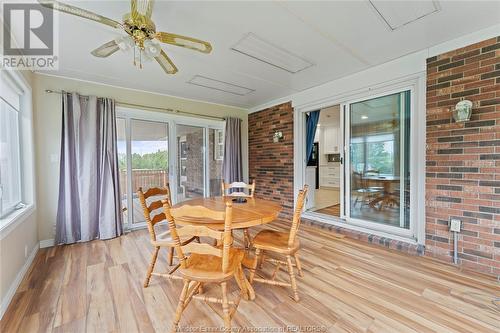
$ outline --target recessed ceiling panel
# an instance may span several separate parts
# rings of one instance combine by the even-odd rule
[[[389,27],[391,30],[395,30],[403,26],[429,15],[438,11],[439,11],[439,7],[436,1],[397,1],[375,0],[370,0],[370,2],[374,8]]]
[[[312,66],[312,63],[296,55],[263,39],[252,33],[249,33],[244,37],[231,49],[261,61],[267,64],[274,66],[292,73],[296,73]]]
[[[199,75],[195,75],[192,79],[188,81],[188,83],[199,86],[220,91],[242,96],[247,95],[255,90],[230,83],[206,77]]]

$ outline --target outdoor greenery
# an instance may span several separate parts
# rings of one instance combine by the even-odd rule
[[[165,150],[159,150],[154,153],[149,153],[141,155],[136,153],[132,154],[132,169],[143,169],[164,170],[168,170],[168,152]],[[126,169],[126,154],[119,154],[118,158],[119,160],[119,169]]]
[[[357,143],[352,145],[351,150],[352,155],[351,159],[354,170],[358,172],[363,172],[367,170],[378,170],[380,174],[394,174],[394,158],[390,152],[385,149],[386,142],[371,142],[369,143]],[[364,160],[364,150],[366,146],[366,160]]]

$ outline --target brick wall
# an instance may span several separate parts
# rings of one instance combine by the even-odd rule
[[[282,217],[288,217],[292,215],[294,198],[293,197],[293,110],[290,102],[250,114],[248,118],[249,138],[249,176],[250,180],[256,179],[256,197],[282,202],[283,206]],[[283,141],[276,143],[273,142],[273,135],[277,131],[283,132],[284,137]]]
[[[460,266],[495,275],[500,275],[500,36],[427,59],[427,126],[426,209],[426,254],[448,261],[452,260],[453,239],[447,225],[450,217],[458,217],[463,223],[463,230],[460,234],[458,246]],[[472,101],[474,105],[471,121],[463,123],[455,123],[451,113],[452,107],[463,97]]]

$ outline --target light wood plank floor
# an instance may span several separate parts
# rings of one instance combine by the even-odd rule
[[[494,295],[500,296],[500,287],[495,280],[475,273],[461,272],[454,267],[424,258],[412,257],[353,240],[336,238],[326,231],[303,225],[300,236],[303,246],[301,254],[306,276],[298,279],[301,302],[296,304],[289,296],[289,291],[284,288],[255,284],[256,301],[242,301],[233,321],[233,326],[266,328],[285,327],[289,325],[311,325],[319,331],[342,332],[499,332],[500,310],[493,302]],[[16,294],[1,323],[0,332],[166,332],[170,328],[182,281],[168,281],[154,276],[149,288],[144,289],[142,285],[151,251],[146,230],[140,230],[110,241],[98,241],[40,250],[33,265]],[[181,325],[195,331],[197,327],[219,327],[223,323],[207,304],[194,300],[189,305],[181,320]],[[166,268],[164,252],[157,267]],[[273,227],[282,228],[286,223],[278,221]],[[278,277],[285,278],[285,274],[280,272]],[[237,287],[232,283],[233,295]],[[205,293],[214,292],[207,287]]]

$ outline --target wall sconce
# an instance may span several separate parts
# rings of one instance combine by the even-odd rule
[[[277,143],[281,141],[282,141],[283,137],[283,133],[280,131],[278,131],[274,133],[273,138],[273,142]]]
[[[453,117],[456,122],[462,122],[469,121],[471,117],[473,104],[471,101],[462,99],[461,101],[457,103],[453,111],[452,112]]]

